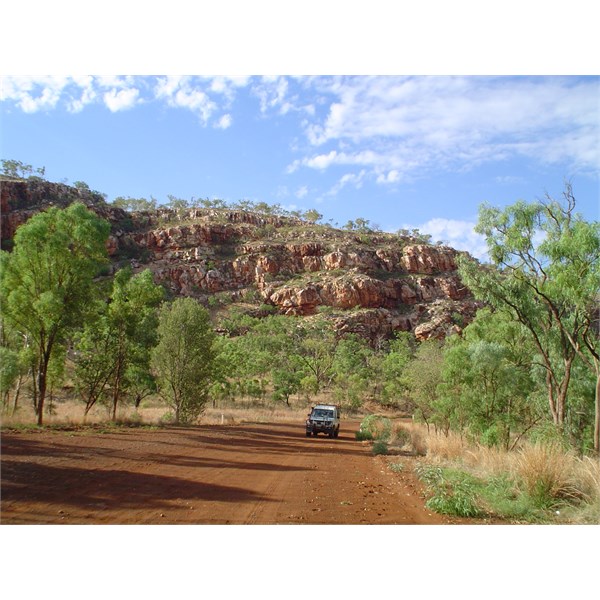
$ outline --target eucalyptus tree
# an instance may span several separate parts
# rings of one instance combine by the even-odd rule
[[[173,408],[176,422],[191,422],[200,415],[207,401],[210,386],[214,379],[215,343],[215,335],[212,328],[208,311],[193,298],[178,298],[171,303],[163,303],[159,311],[158,334],[158,344],[152,349],[152,364],[157,376],[159,392],[169,405]]]
[[[42,426],[48,379],[48,366],[56,350],[64,346],[67,336],[83,322],[86,309],[92,300],[93,280],[107,260],[106,244],[111,226],[80,203],[75,203],[62,210],[55,207],[33,216],[15,232],[13,252],[1,252],[0,288],[3,316],[17,331],[30,339],[35,358],[35,369],[33,402],[38,424]]]
[[[485,235],[492,266],[482,267],[466,257],[459,258],[459,270],[463,280],[476,296],[498,309],[506,311],[528,331],[545,373],[548,406],[556,427],[562,431],[569,411],[568,399],[569,387],[576,357],[582,360],[596,376],[594,447],[598,452],[600,424],[600,358],[598,342],[598,301],[600,286],[600,226],[598,222],[586,222],[575,210],[575,198],[570,184],[566,184],[562,203],[547,195],[545,200],[529,203],[519,201],[503,210],[485,205],[481,207],[476,231]]]

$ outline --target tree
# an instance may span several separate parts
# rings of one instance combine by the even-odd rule
[[[214,344],[215,336],[212,330],[208,311],[192,298],[179,298],[171,303],[164,303],[159,312],[158,335],[158,345],[152,350],[152,364],[157,375],[159,392],[175,412],[175,421],[180,422],[191,422],[200,415],[208,398],[208,392],[213,376],[213,366],[215,358]]]
[[[307,209],[303,214],[304,219],[313,224],[317,223],[317,222],[323,218],[323,215],[320,213],[315,209]]]
[[[152,211],[157,209],[157,200],[153,197],[149,200],[142,197],[140,198],[124,197],[119,196],[113,200],[113,205],[124,210],[132,212],[145,211]]]
[[[118,271],[113,280],[111,292],[107,302],[99,302],[94,317],[89,320],[77,339],[76,376],[86,404],[86,414],[110,387],[112,402],[112,420],[116,419],[117,406],[122,396],[134,383],[138,389],[136,395],[147,395],[149,389],[153,388],[150,375],[150,350],[156,343],[156,331],[157,325],[156,308],[164,296],[163,288],[153,283],[152,274],[148,269],[134,276],[129,267]]]
[[[83,320],[85,309],[91,301],[93,280],[107,260],[106,244],[110,226],[79,202],[62,210],[55,207],[34,216],[17,230],[14,237],[14,249],[11,253],[1,252],[0,291],[4,316],[21,334],[29,336],[35,353],[34,404],[38,424],[42,425],[47,386],[48,367],[53,354],[65,340],[68,332],[79,326]]]
[[[75,383],[79,396],[85,404],[84,415],[88,413],[103,395],[113,374],[115,363],[113,359],[113,339],[111,335],[105,308],[102,303],[98,303],[99,309],[95,318],[90,319],[82,331],[77,333],[74,339],[75,343],[74,355],[75,371]]]
[[[454,336],[448,339],[444,351],[443,382],[440,386],[440,398],[434,407],[448,415],[450,425],[461,432],[467,430],[488,445],[502,445],[506,450],[541,419],[539,407],[529,398],[534,386],[531,374],[532,356],[536,353],[524,328],[504,312],[484,310],[480,310],[475,320],[466,328],[461,336]]]
[[[163,298],[164,289],[154,284],[151,271],[147,270],[133,276],[131,268],[119,270],[113,281],[113,289],[108,307],[108,320],[109,330],[113,343],[113,356],[114,368],[112,376],[112,419],[116,420],[116,412],[121,393],[128,383],[127,379],[128,371],[135,367],[149,370],[150,350],[156,343],[156,331],[157,325],[155,309]]]
[[[598,451],[600,424],[600,367],[597,322],[597,303],[600,286],[600,224],[586,222],[574,212],[575,202],[571,186],[567,183],[562,204],[548,196],[545,201],[527,203],[520,201],[502,210],[485,205],[481,207],[476,231],[485,235],[493,268],[482,268],[467,257],[459,257],[459,269],[462,279],[478,298],[501,310],[507,311],[528,330],[545,372],[549,408],[556,426],[562,432],[569,411],[568,394],[575,358],[579,357],[594,371],[597,383],[596,387],[594,448]]]
[[[425,422],[428,428],[435,413],[434,404],[439,397],[438,387],[442,380],[443,356],[441,341],[430,339],[421,343],[417,349],[413,359],[405,368],[403,379],[416,409],[414,414]],[[436,425],[442,425],[437,420]],[[443,425],[444,429],[448,428]]]
[[[379,378],[373,371],[374,353],[365,340],[354,334],[351,334],[337,342],[332,366],[335,373],[335,395],[345,404],[355,409],[360,407],[364,398],[370,390],[371,386],[377,385]]]
[[[402,401],[406,396],[407,389],[404,377],[404,372],[413,357],[416,350],[414,336],[407,332],[398,332],[393,340],[389,341],[389,350],[383,358],[381,366],[381,377],[383,382],[382,397],[389,404],[403,405]]]
[[[7,159],[2,159],[2,173],[11,177],[24,178],[27,176],[31,177],[35,173],[42,177],[45,175],[45,167],[37,168],[35,169],[30,165],[25,164],[20,161]]]

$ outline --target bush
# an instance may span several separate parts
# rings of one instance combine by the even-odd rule
[[[383,440],[376,440],[373,445],[372,451],[373,455],[386,455],[388,452],[388,444]]]
[[[400,447],[400,448],[410,443],[411,441],[411,436],[409,432],[401,426],[396,428],[395,435],[393,442],[393,445]]]
[[[373,440],[373,436],[371,432],[369,431],[364,430],[360,429],[362,430],[357,431],[355,435],[356,439],[359,441],[368,441]]]
[[[426,503],[426,507],[438,513],[463,517],[474,517],[480,515],[481,511],[476,502],[476,488],[474,478],[464,473],[457,473],[450,477],[439,467],[424,466],[417,468],[417,475],[427,486],[432,495]]]
[[[388,418],[378,414],[366,416],[361,423],[360,428],[361,431],[369,432],[371,435],[371,439],[383,440],[387,442],[391,439],[392,429],[392,423]]]

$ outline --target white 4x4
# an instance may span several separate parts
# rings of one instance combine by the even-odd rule
[[[340,422],[339,418],[340,414],[339,407],[335,405],[320,404],[313,407],[306,421],[306,436],[309,437],[310,435],[317,436],[319,432],[327,433],[330,438],[337,438],[339,434]]]

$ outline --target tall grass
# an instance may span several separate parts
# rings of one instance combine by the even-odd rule
[[[442,468],[446,483],[450,481],[445,490],[446,496],[451,497],[452,478],[447,475],[459,469],[467,475],[473,475],[477,480],[478,505],[488,514],[522,521],[551,522],[600,523],[600,461],[596,458],[580,457],[556,444],[550,443],[523,443],[518,450],[509,452],[499,448],[492,448],[470,443],[464,438],[451,433],[447,436],[427,429],[424,425],[413,423],[403,423],[402,427],[410,433],[414,454],[424,456],[425,463]],[[454,493],[462,492],[457,488]]]
[[[572,454],[563,450],[554,444],[547,444],[536,443],[522,447],[516,455],[512,457],[512,469],[524,491],[531,499],[535,506],[542,508],[550,508],[560,499],[576,498],[580,496],[575,478],[577,458]]]

